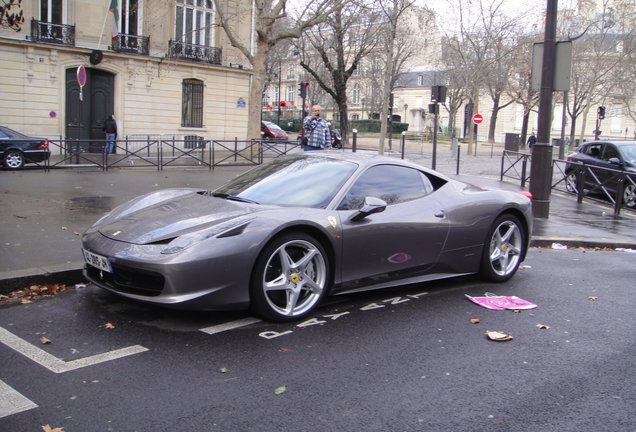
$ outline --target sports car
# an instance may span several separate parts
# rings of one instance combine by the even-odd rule
[[[272,321],[297,320],[311,313],[325,296],[417,283],[476,273],[487,281],[501,282],[513,277],[526,255],[532,228],[531,200],[522,193],[479,187],[458,181],[410,162],[379,156],[327,151],[295,154],[277,158],[252,169],[214,190],[202,188],[181,188],[150,192],[116,208],[96,222],[82,237],[86,277],[97,286],[129,298],[160,305],[203,310],[252,309],[255,314]]]

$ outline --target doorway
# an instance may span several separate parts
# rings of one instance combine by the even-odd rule
[[[79,100],[80,89],[76,76],[77,68],[68,68],[66,72],[66,121],[65,134],[68,139],[78,140],[82,152],[99,153],[103,152],[104,140],[103,125],[107,116],[114,113],[114,74],[98,69],[86,68],[86,84],[83,89],[83,101]]]

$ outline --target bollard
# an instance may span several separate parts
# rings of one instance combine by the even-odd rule
[[[404,131],[402,132],[401,141],[401,158],[404,159],[405,153],[405,139],[406,131]]]
[[[357,129],[352,129],[352,135],[353,133],[352,140],[352,152],[356,152],[357,142]]]
[[[456,175],[459,175],[460,165],[461,146],[461,145],[458,144],[457,149],[457,158],[456,167]]]

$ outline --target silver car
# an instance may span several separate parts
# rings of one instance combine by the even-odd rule
[[[514,192],[486,189],[457,181],[412,163],[383,157],[311,152],[278,158],[244,173],[218,189],[192,188],[171,189],[149,193],[116,208],[93,225],[82,237],[86,277],[96,285],[125,297],[161,305],[204,310],[251,308],[258,316],[275,321],[297,320],[311,313],[325,296],[408,284],[476,273],[488,281],[503,282],[512,277],[525,257],[532,228],[531,201],[527,196]]]

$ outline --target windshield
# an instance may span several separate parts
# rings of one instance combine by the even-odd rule
[[[628,145],[623,145],[619,147],[621,152],[623,156],[624,161],[629,163],[632,164],[636,164],[636,144],[632,144]]]
[[[213,192],[216,194],[223,194],[229,196],[237,197],[263,204],[269,204],[285,206],[298,206],[318,208],[325,208],[346,181],[357,168],[357,164],[352,162],[320,157],[302,156],[282,157],[248,171]]]

